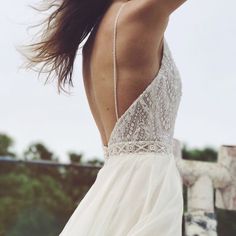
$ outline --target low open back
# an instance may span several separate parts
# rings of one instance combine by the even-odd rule
[[[168,153],[172,151],[172,138],[174,129],[175,119],[181,95],[181,82],[179,72],[175,64],[165,38],[163,35],[162,57],[160,66],[154,77],[148,85],[131,104],[119,118],[119,105],[117,95],[117,72],[116,49],[117,25],[118,19],[122,9],[127,2],[124,2],[120,7],[115,18],[113,40],[113,64],[114,96],[114,100],[116,116],[116,122],[112,130],[108,139],[107,145],[103,144],[103,148],[106,158],[110,155],[116,155],[120,153],[134,151],[155,151]]]
[[[117,79],[118,81],[117,72],[117,66],[118,68],[116,57],[116,48],[117,28],[117,23],[121,12],[123,8],[127,2],[123,2],[119,8],[115,18],[113,29],[113,46],[112,50],[113,62],[113,74],[114,102],[116,121],[116,123],[115,123],[111,132],[108,138],[107,144],[103,144],[103,148],[109,147],[108,146],[116,128],[118,126],[119,122],[126,114],[133,105],[143,96],[144,96],[146,90],[150,87],[153,82],[154,84],[154,80],[158,79],[159,75],[163,69],[164,65],[165,55],[165,39],[163,36],[162,43],[162,55],[161,64],[158,68],[157,72],[155,74],[154,78],[152,78],[150,83],[146,87],[123,113],[119,118],[119,105],[118,101],[119,101],[117,94],[118,87],[117,86]]]
[[[182,236],[183,198],[182,183],[175,159],[172,144],[176,116],[182,92],[181,80],[179,72],[175,64],[165,38],[163,38],[163,53],[160,68],[153,79],[143,91],[133,102],[123,114],[119,117],[119,112],[117,98],[117,89],[115,41],[117,20],[122,8],[125,4],[120,6],[115,22],[113,47],[114,73],[114,98],[116,117],[116,122],[110,136],[107,146],[103,145],[105,162],[101,169],[99,170],[95,181],[77,207],[59,236],[150,236],[154,235],[169,236]]]

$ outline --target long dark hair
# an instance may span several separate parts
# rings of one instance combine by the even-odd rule
[[[26,59],[26,63],[22,66],[27,69],[32,69],[40,73],[48,73],[45,83],[48,81],[52,72],[56,75],[58,91],[60,94],[60,90],[67,92],[64,88],[67,83],[69,87],[73,87],[72,76],[74,61],[80,44],[86,37],[90,33],[93,28],[99,21],[104,14],[111,1],[112,0],[45,0],[45,2],[42,0],[40,8],[30,5],[33,9],[42,12],[47,12],[54,9],[48,17],[39,24],[30,27],[41,26],[45,26],[39,31],[40,35],[40,39],[36,43],[20,46],[24,49],[20,51]],[[39,63],[42,63],[41,69],[34,69]]]

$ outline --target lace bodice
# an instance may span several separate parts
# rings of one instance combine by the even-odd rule
[[[140,153],[147,152],[168,153],[172,153],[173,136],[176,117],[182,93],[182,85],[180,75],[175,63],[168,45],[165,38],[163,36],[163,54],[160,68],[155,77],[142,93],[141,93],[124,113],[118,118],[112,131],[107,146],[103,145],[104,155],[106,159],[113,155],[118,155],[124,153]],[[117,13],[116,23],[118,18],[118,14]],[[116,64],[114,60],[114,67]],[[115,61],[115,53],[114,56]]]

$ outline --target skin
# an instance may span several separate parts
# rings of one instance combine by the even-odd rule
[[[162,39],[168,24],[170,14],[187,0],[130,0],[124,7],[120,14],[117,25],[116,49],[117,71],[117,84],[118,116],[120,117],[147,86],[153,79],[155,75],[160,68],[162,56],[163,41]],[[107,146],[112,131],[116,122],[114,98],[114,90],[112,50],[114,19],[121,4],[127,1],[113,0],[97,28],[93,30],[83,48],[83,62],[83,81],[86,94],[91,112],[99,131],[103,145]]]

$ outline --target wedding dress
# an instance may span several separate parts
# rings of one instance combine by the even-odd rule
[[[182,222],[183,206],[182,183],[173,152],[173,136],[176,116],[182,93],[182,88],[180,76],[165,38],[163,36],[163,54],[159,71],[151,82],[124,113],[118,118],[116,102],[116,89],[114,92],[116,113],[117,121],[111,134],[107,146],[103,146],[105,160],[104,164],[98,173],[95,181],[77,207],[59,236],[178,236],[182,235]],[[116,62],[115,49],[116,28],[117,20],[122,8],[125,4],[124,2],[119,9],[115,20],[113,46],[114,82],[114,88],[116,88]]]

